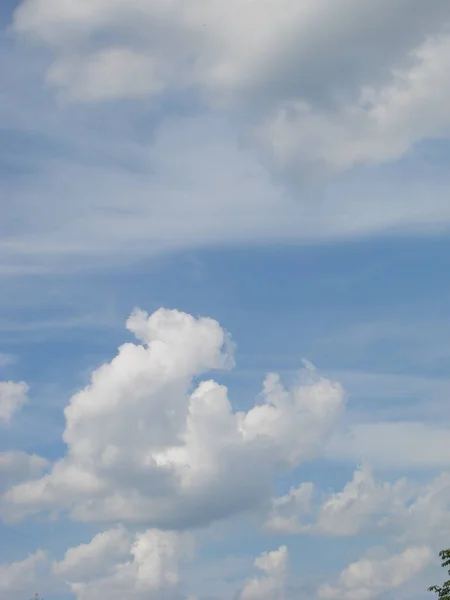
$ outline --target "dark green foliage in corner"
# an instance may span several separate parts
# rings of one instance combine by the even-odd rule
[[[439,600],[450,600],[450,579],[441,586],[432,586],[427,590],[434,592],[438,595]],[[440,551],[439,555],[442,561],[442,567],[446,567],[450,566],[450,549]],[[448,571],[450,577],[450,568]]]

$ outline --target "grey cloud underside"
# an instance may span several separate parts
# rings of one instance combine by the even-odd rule
[[[446,30],[450,15],[449,3],[409,1],[366,3],[349,0],[331,8],[323,2],[246,3],[235,7],[219,2],[196,2],[167,5],[145,1],[79,4],[69,1],[31,0],[18,7],[12,30],[22,42],[14,47],[4,38],[1,47],[9,59],[2,66],[2,76],[12,91],[2,102],[2,123],[8,146],[2,153],[5,191],[0,270],[3,275],[125,262],[191,247],[253,243],[313,243],[391,234],[439,232],[448,228],[450,213],[446,192],[449,176],[430,167],[412,150],[423,140],[448,137],[449,123],[446,77],[450,51]],[[131,81],[122,78],[125,64],[137,70]],[[372,165],[395,162],[406,156],[398,169]],[[155,76],[157,81],[133,91],[133,86]],[[40,41],[31,60],[29,40]],[[52,91],[55,84],[63,96],[56,100]]]
[[[428,6],[418,0],[381,1],[376,4],[349,0],[333,5],[322,1],[236,2],[225,5],[219,2],[192,1],[188,3],[175,2],[164,7],[156,2],[141,1],[108,3],[97,0],[87,7],[70,2],[55,2],[51,0],[33,0],[22,3],[15,15],[14,28],[19,35],[45,42],[57,53],[63,49],[67,55],[81,47],[87,57],[91,51],[125,46],[161,62],[167,69],[166,81],[168,86],[188,83],[179,69],[169,67],[181,63],[194,83],[218,88],[218,93],[251,94],[253,100],[268,104],[300,97],[323,106],[333,104],[339,90],[353,91],[365,85],[376,85],[386,81],[393,66],[398,68],[408,63],[408,53],[422,43],[427,36],[444,32],[450,15],[448,4],[443,0],[439,0]]]

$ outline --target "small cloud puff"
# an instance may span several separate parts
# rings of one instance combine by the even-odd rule
[[[19,411],[28,400],[27,395],[29,389],[27,385],[23,382],[16,383],[11,381],[0,382],[0,423],[4,423],[9,424],[11,421],[15,413]]]

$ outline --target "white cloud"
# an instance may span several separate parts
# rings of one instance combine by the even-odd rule
[[[63,560],[59,562],[55,562],[53,566],[54,573],[59,577],[64,578],[70,581],[89,581],[110,574],[117,563],[129,556],[131,547],[131,535],[122,527],[105,531],[95,536],[88,544],[84,544],[68,549]]]
[[[333,535],[354,535],[365,529],[372,529],[384,515],[395,512],[397,505],[403,506],[411,498],[413,491],[405,479],[401,479],[394,483],[376,481],[370,471],[367,468],[355,471],[352,481],[345,486],[342,492],[330,495],[321,506],[319,510],[316,528],[317,532]]]
[[[355,471],[352,481],[348,482],[341,492],[329,494],[319,506],[313,500],[314,485],[310,483],[303,483],[297,488],[292,488],[287,495],[274,499],[271,512],[265,525],[273,531],[283,533],[310,533],[335,536],[352,536],[381,526],[384,518],[401,509],[406,510],[406,503],[414,497],[418,490],[404,478],[393,483],[376,481],[368,468],[362,468]]]
[[[30,589],[35,589],[40,579],[40,569],[46,566],[47,560],[46,555],[41,549],[22,561],[6,564],[0,564],[0,598],[7,600],[18,600],[28,596]]]
[[[367,467],[356,470],[351,481],[346,484],[342,491],[320,496],[311,483],[303,483],[297,488],[292,488],[289,493],[273,500],[271,509],[265,524],[266,528],[277,534],[307,534],[331,536],[354,536],[375,533],[407,543],[428,543],[432,540],[444,544],[450,533],[450,474],[446,472],[440,474],[430,481],[420,483],[412,479],[402,478],[392,482],[376,479]]]
[[[97,100],[112,100],[116,98],[139,98],[148,96],[159,91],[164,87],[163,80],[164,74],[158,74],[158,66],[154,64],[151,56],[138,53],[127,48],[110,48],[84,59],[78,57],[61,59],[52,66],[47,75],[48,82],[66,89],[68,98],[74,101],[89,102]]]
[[[7,452],[0,452],[0,491],[3,491],[7,487],[22,481],[32,479],[41,476],[43,471],[50,465],[49,461],[37,455],[31,455],[18,451],[11,451]]]
[[[345,0],[331,10],[326,0],[234,1],[173,0],[164,4],[155,0],[112,1],[26,0],[18,7],[12,28],[28,42],[9,51],[0,74],[12,91],[5,112],[5,127],[17,133],[27,149],[13,158],[29,175],[6,182],[4,229],[10,233],[0,238],[0,274],[67,271],[67,265],[85,268],[128,262],[162,253],[219,244],[288,242],[305,243],[373,236],[382,233],[423,233],[447,227],[450,221],[446,174],[440,179],[428,173],[420,156],[407,170],[360,169],[325,179],[315,174],[311,161],[333,172],[359,163],[394,160],[422,138],[447,135],[446,68],[449,42],[443,33],[450,14],[446,0],[435,0],[431,9],[420,0],[381,0],[375,4]],[[84,103],[81,107],[61,102],[54,106],[36,81],[48,56],[52,56],[47,78],[63,98]],[[294,164],[295,187],[284,172],[271,177],[273,164],[264,159],[254,133],[262,135],[264,152]],[[123,97],[144,101],[104,106],[99,110],[89,104]],[[51,53],[29,53],[29,38],[48,45]],[[318,186],[304,185],[312,174]]]
[[[427,566],[431,559],[431,549],[426,546],[413,546],[406,549],[402,553],[379,559],[362,559],[349,565],[340,575],[339,582],[336,586],[325,584],[318,589],[318,599],[323,600],[370,600],[389,590],[399,587],[415,576]]]
[[[96,0],[91,2],[44,0],[25,0],[16,11],[13,27],[18,34],[45,42],[54,50],[56,59],[48,74],[48,81],[62,89],[72,100],[93,101],[150,96],[169,90],[175,92],[194,87],[213,104],[228,107],[237,103],[244,111],[251,107],[263,116],[262,136],[280,162],[323,163],[335,169],[343,169],[362,162],[383,162],[398,159],[419,139],[448,135],[450,116],[447,106],[448,86],[445,76],[450,58],[448,37],[440,36],[450,20],[450,11],[446,2],[436,1],[431,10],[417,0],[413,2],[383,0],[374,5],[347,0],[332,8],[323,0],[266,0],[262,2],[235,0],[231,3],[197,0],[162,3],[155,0],[114,1]],[[103,46],[98,50],[98,37],[103,35]],[[125,40],[125,45],[118,47],[116,41]]]
[[[264,576],[251,579],[246,582],[240,594],[240,600],[283,600],[284,596],[289,554],[286,546],[282,546],[276,550],[263,554],[255,560],[255,566],[264,572]]]
[[[450,114],[446,100],[450,91],[448,80],[443,75],[450,67],[450,37],[445,36],[427,41],[414,52],[414,64],[406,69],[394,72],[391,82],[377,89],[362,88],[357,104],[343,104],[337,111],[320,110],[305,102],[297,101],[280,108],[261,130],[261,134],[273,148],[275,156],[281,163],[298,162],[305,164],[324,163],[338,170],[348,168],[359,163],[391,162],[401,157],[417,142],[423,139],[448,137],[450,133]]]
[[[55,576],[63,580],[78,600],[106,600],[126,598],[133,600],[139,600],[179,598],[178,592],[179,584],[178,564],[183,559],[190,556],[193,548],[190,536],[152,530],[136,534],[133,539],[122,527],[104,532],[94,537],[90,543],[70,548],[62,561],[54,563],[53,570]]]
[[[201,0],[162,2],[154,0],[126,0],[79,2],[75,0],[24,0],[15,13],[14,27],[17,33],[45,42],[56,50],[75,55],[79,46],[87,48],[98,33],[109,33],[103,44],[108,45],[114,37],[120,37],[132,45],[143,48],[155,60],[164,65],[171,76],[167,85],[198,83],[223,94],[228,90],[242,93],[256,87],[285,98],[294,94],[312,94],[318,87],[320,95],[332,95],[327,86],[333,87],[338,81],[354,87],[365,74],[372,79],[381,77],[389,66],[422,41],[428,33],[441,30],[450,12],[445,2],[439,1],[428,11],[416,0],[412,11],[411,3],[400,0],[394,3],[382,0],[375,6],[363,5],[353,0],[346,0],[337,7],[330,7],[326,0],[297,2],[290,0],[257,2],[237,0],[226,6],[219,0],[208,2]],[[349,49],[364,51],[364,61],[357,60]],[[337,64],[346,69],[338,78],[334,71]],[[370,33],[370,40],[365,39],[361,32]],[[183,70],[189,73],[183,80]],[[312,53],[316,63],[311,64]]]
[[[278,533],[287,533],[291,534],[298,533],[302,533],[308,530],[309,526],[304,523],[304,519],[308,517],[312,513],[313,503],[313,496],[315,489],[313,484],[309,482],[305,482],[296,488],[291,488],[287,494],[273,500],[271,510],[266,522],[266,527],[271,530]]]
[[[88,387],[73,396],[65,410],[66,422],[64,440],[68,447],[68,455],[54,464],[52,471],[41,479],[24,483],[11,489],[4,495],[2,513],[7,516],[23,510],[24,514],[61,507],[71,508],[74,519],[140,522],[159,527],[186,527],[204,524],[260,505],[269,497],[274,477],[317,455],[328,437],[343,406],[345,393],[340,385],[320,377],[309,369],[290,390],[285,389],[275,373],[266,378],[261,402],[247,412],[234,412],[225,388],[212,381],[202,381],[192,390],[195,379],[212,369],[222,369],[232,365],[231,344],[227,335],[215,320],[203,318],[196,319],[184,313],[162,309],[149,316],[141,311],[134,311],[126,325],[143,344],[124,344],[114,359],[96,370]]]
[[[10,381],[0,382],[0,422],[9,423],[16,412],[27,402],[28,398],[27,399],[28,386],[23,382],[17,383]]]
[[[446,544],[450,533],[450,472],[443,472],[427,484],[417,485],[415,494],[406,503],[397,502],[392,511],[386,515],[380,523],[384,530],[393,534],[404,540],[427,542],[431,540],[435,543]]]
[[[216,116],[168,119],[160,125],[149,143],[139,144],[126,133],[119,134],[106,123],[101,124],[109,133],[99,135],[95,121],[87,116],[88,126],[68,126],[57,132],[51,142],[58,145],[64,140],[78,140],[71,159],[62,153],[59,159],[37,157],[27,178],[15,179],[6,201],[8,205],[4,226],[14,233],[9,237],[0,238],[1,263],[20,271],[35,266],[45,268],[50,272],[67,273],[68,266],[81,270],[128,264],[145,257],[156,259],[163,253],[222,245],[286,242],[300,244],[374,236],[384,231],[423,233],[430,227],[446,228],[450,222],[450,206],[447,200],[447,180],[427,180],[419,168],[405,178],[395,174],[368,173],[360,180],[342,176],[327,187],[309,188],[299,184],[294,193],[282,187],[280,179],[273,179],[239,138],[232,124]],[[120,127],[130,128],[128,117],[120,113]]]

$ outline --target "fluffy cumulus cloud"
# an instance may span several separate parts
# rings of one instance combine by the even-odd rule
[[[286,546],[282,546],[276,550],[263,554],[255,560],[255,566],[265,574],[263,576],[250,579],[245,583],[240,595],[240,600],[274,600],[272,599],[282,600],[285,595],[285,586],[288,563],[288,550]]]
[[[379,596],[386,591],[399,587],[419,573],[428,565],[431,559],[431,550],[426,546],[412,546],[402,552],[385,558],[370,558],[362,559],[349,565],[340,575],[338,584],[334,586],[327,584],[320,587],[317,595],[320,600],[370,600]]]
[[[24,560],[6,564],[0,563],[0,598],[5,599],[18,600],[28,595],[31,589],[36,589],[39,583],[43,581],[48,559],[45,552],[40,550],[30,555]]]
[[[306,370],[291,389],[286,389],[276,374],[269,375],[264,382],[262,401],[246,412],[234,409],[228,397],[227,389],[212,380],[199,380],[207,371],[227,368],[233,364],[231,339],[215,320],[198,318],[176,311],[162,309],[149,316],[141,311],[135,311],[128,320],[127,327],[141,343],[127,343],[120,347],[116,358],[95,370],[89,385],[71,398],[65,410],[66,424],[63,441],[67,444],[67,455],[54,464],[50,472],[39,479],[25,482],[9,489],[3,498],[3,513],[16,515],[68,507],[74,519],[137,522],[160,527],[181,528],[200,525],[264,504],[269,497],[275,477],[316,456],[322,449],[344,404],[344,391],[340,385]]]
[[[442,472],[430,482],[423,485],[416,485],[416,492],[406,503],[397,502],[394,510],[385,516],[382,523],[386,530],[398,535],[400,539],[426,542],[432,539],[441,544],[446,544],[450,533],[450,472]]]
[[[342,491],[325,494],[320,494],[313,484],[307,482],[293,488],[286,494],[272,500],[272,506],[266,522],[267,529],[280,534],[310,534],[337,537],[345,537],[377,533],[401,542],[416,543],[428,542],[433,539],[444,545],[450,533],[450,473],[444,472],[427,482],[419,483],[415,480],[404,477],[393,481],[384,481],[375,477],[367,467],[356,470],[351,481],[346,484]]]
[[[23,382],[17,383],[10,381],[0,382],[0,423],[9,424],[12,418],[17,411],[21,409],[23,405],[27,402],[27,398],[28,386]]]
[[[182,577],[182,567],[189,568],[195,554],[195,540],[191,534],[162,531],[153,529],[133,533],[121,526],[96,534],[89,542],[68,548],[61,559],[52,561],[46,553],[39,550],[20,562],[0,564],[0,598],[18,600],[34,588],[47,589],[49,594],[69,594],[77,600],[120,600],[124,598],[132,600],[198,600],[205,597],[200,588],[198,597],[188,593]],[[284,600],[289,567],[289,552],[285,545],[276,550],[264,553],[255,559],[254,567],[261,573],[238,583],[233,597],[240,600]]]
[[[356,470],[352,479],[341,492],[329,494],[322,502],[318,502],[313,484],[304,482],[298,488],[293,488],[285,495],[273,500],[272,510],[267,522],[267,527],[274,531],[289,533],[315,533],[334,536],[350,536],[384,525],[383,519],[401,509],[406,510],[406,506],[418,490],[404,478],[393,483],[375,480],[368,467]]]
[[[54,563],[53,570],[54,576],[65,582],[78,600],[103,600],[127,598],[131,600],[170,599],[181,598],[178,564],[182,560],[189,557],[192,551],[192,540],[187,534],[181,535],[175,533],[150,530],[132,536],[124,529],[120,527],[98,534],[89,543],[68,549],[63,560]]]
[[[418,141],[423,139],[447,137],[450,132],[450,115],[445,100],[450,90],[448,80],[442,76],[450,64],[450,37],[442,36],[437,39],[427,40],[411,54],[411,65],[393,72],[391,81],[375,87],[363,87],[353,102],[340,105],[335,111],[317,108],[308,102],[297,100],[289,102],[277,109],[261,128],[260,137],[272,146],[276,158],[283,163],[299,160],[313,165],[322,162],[337,170],[346,169],[359,163],[374,163],[394,161],[404,155]]]
[[[45,580],[56,591],[67,590],[78,600],[111,599],[115,598],[185,600],[190,592],[199,593],[195,584],[185,581],[185,562],[194,559],[195,543],[214,522],[247,512],[253,524],[264,525],[264,535],[304,534],[333,537],[382,534],[391,548],[403,543],[405,549],[396,554],[368,555],[344,568],[336,584],[322,584],[316,592],[319,599],[369,600],[407,583],[431,561],[430,540],[443,545],[450,532],[450,478],[446,472],[421,482],[406,477],[384,481],[367,466],[358,468],[342,490],[324,494],[315,483],[304,481],[278,498],[274,493],[282,475],[292,475],[301,464],[321,456],[332,436],[346,422],[339,419],[346,401],[342,385],[320,376],[309,362],[288,389],[276,374],[268,374],[257,402],[246,412],[231,404],[227,389],[206,376],[234,367],[234,344],[229,334],[214,319],[193,316],[176,310],[160,309],[150,315],[136,308],[126,322],[127,329],[137,340],[120,346],[114,358],[93,371],[89,384],[71,397],[65,409],[65,455],[54,462],[18,451],[0,452],[1,512],[6,523],[46,512],[52,518],[69,514],[72,520],[87,521],[99,532],[87,543],[69,547],[64,556],[54,557],[50,573],[50,562],[41,551],[20,562],[3,565],[3,587],[12,597]],[[297,600],[299,588],[288,568],[289,550],[283,545],[258,557],[253,564],[261,572],[250,578],[241,571],[218,597],[228,597],[230,593],[241,600]]]
[[[265,526],[270,530],[281,533],[301,533],[307,530],[311,526],[305,525],[304,520],[311,514],[313,505],[313,497],[315,490],[313,483],[301,483],[298,487],[292,487],[287,494],[273,499],[270,513]]]
[[[38,478],[49,465],[49,461],[37,455],[30,455],[24,452],[18,451],[8,451],[6,452],[0,452],[0,491],[4,491],[5,488],[22,481]]]

